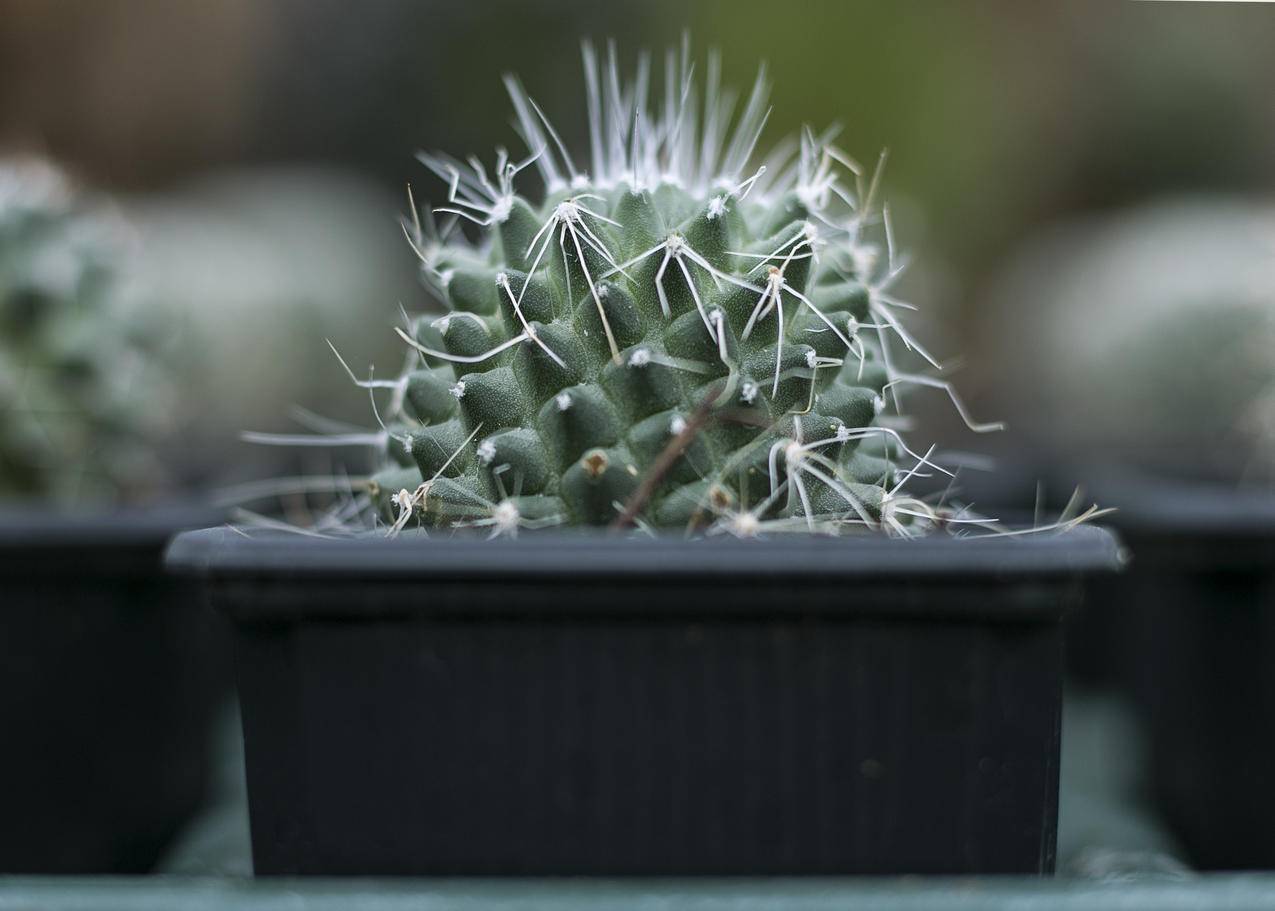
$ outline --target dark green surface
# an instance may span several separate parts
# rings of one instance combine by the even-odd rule
[[[787,911],[840,908],[905,909],[1195,909],[1275,909],[1275,875],[1256,874],[1133,881],[1094,882],[1081,880],[1012,878],[997,879],[604,881],[458,880],[419,881],[264,880],[157,877],[146,879],[72,879],[0,878],[0,911],[130,911],[215,909],[373,911],[464,909],[599,911],[630,909],[637,911],[783,909]]]

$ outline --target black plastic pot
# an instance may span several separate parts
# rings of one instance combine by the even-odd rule
[[[1060,617],[1081,595],[1081,576],[1119,565],[1117,541],[1101,528],[1082,528],[1062,536],[984,541],[786,538],[763,542],[525,536],[517,541],[397,539],[329,540],[212,530],[181,535],[168,551],[170,568],[203,579],[213,604],[234,617],[255,865],[258,874],[767,874],[1049,872],[1054,864],[1061,681]]]
[[[1056,510],[1076,483],[1084,483],[1085,501],[1118,510],[1106,518],[1135,556],[1125,573],[1096,580],[1084,605],[1067,619],[1067,669],[1073,681],[1085,687],[1119,691],[1134,699],[1151,745],[1149,792],[1195,866],[1207,869],[1275,868],[1275,650],[1275,491],[1246,489],[1215,480],[1171,478],[1136,469],[1019,456],[1002,463],[994,474],[963,478],[965,491],[995,515],[1003,505],[1020,509],[1034,499],[1037,479],[1045,479]]]
[[[1196,866],[1207,869],[1275,868],[1275,669],[1275,494],[1213,484],[1176,482],[1143,475],[1104,480],[1096,490],[1121,511],[1111,517],[1136,555],[1128,573],[1095,587],[1093,607],[1124,618],[1117,647],[1125,655],[1121,665],[1112,664],[1107,675],[1124,683],[1135,696],[1148,726],[1152,747],[1153,790],[1163,813]]]
[[[8,509],[0,519],[0,873],[72,873],[144,872],[152,867],[171,835],[197,808],[204,791],[209,713],[229,694],[228,642],[215,616],[196,606],[180,583],[162,573],[162,549],[175,531],[214,519],[207,511],[173,510],[76,517]]]

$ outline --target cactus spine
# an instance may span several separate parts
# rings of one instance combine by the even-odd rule
[[[939,521],[935,509],[906,495],[903,484],[919,466],[935,467],[881,420],[887,398],[909,382],[942,387],[961,405],[946,382],[896,369],[904,350],[935,363],[898,318],[909,307],[890,293],[903,268],[895,260],[888,211],[877,207],[878,171],[870,175],[832,144],[832,135],[803,131],[799,143],[780,145],[760,166],[752,163],[768,110],[764,71],[735,118],[712,58],[701,103],[685,48],[667,56],[663,104],[652,114],[645,58],[633,83],[622,88],[613,50],[604,66],[586,44],[584,70],[590,141],[587,162],[577,162],[539,107],[512,78],[506,80],[528,154],[519,161],[500,150],[493,175],[477,160],[422,153],[421,159],[447,186],[447,203],[404,225],[427,284],[450,312],[414,320],[400,332],[412,359],[398,380],[361,383],[393,390],[383,425],[389,458],[369,487],[392,532],[411,524],[490,527],[495,534],[551,524],[604,525],[620,521],[748,535],[767,529],[835,532],[858,527],[911,535]],[[515,188],[534,167],[546,189],[538,205]]]

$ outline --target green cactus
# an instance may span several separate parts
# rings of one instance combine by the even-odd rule
[[[118,271],[125,240],[118,223],[101,212],[89,211],[60,172],[36,160],[0,162],[0,497],[53,499],[64,502],[125,496],[153,485],[158,473],[141,429],[147,418],[134,395],[150,363],[149,334],[127,316],[124,299],[128,295]]]
[[[1266,203],[1223,197],[1164,198],[1129,210],[1052,226],[1025,246],[991,287],[986,299],[991,339],[1003,361],[1002,406],[1021,415],[1021,427],[1048,453],[1173,476],[1262,486],[1275,481],[1275,212]],[[1028,395],[1023,379],[1038,378],[1036,391]]]
[[[649,60],[631,85],[621,87],[613,49],[604,67],[586,44],[584,69],[590,136],[588,165],[578,164],[534,101],[510,78],[506,80],[529,155],[517,162],[501,149],[492,177],[478,161],[422,154],[422,161],[448,185],[447,204],[404,225],[426,281],[450,311],[445,317],[421,317],[399,332],[413,355],[400,379],[361,381],[365,387],[391,389],[393,400],[380,413],[389,458],[368,486],[392,532],[410,524],[490,527],[495,534],[551,524],[606,525],[619,522],[752,535],[766,528],[832,532],[864,527],[909,535],[939,522],[938,512],[902,489],[918,466],[940,471],[881,419],[887,402],[902,384],[938,385],[958,401],[947,382],[896,368],[906,349],[935,363],[898,320],[908,306],[890,294],[898,275],[887,211],[874,206],[879,174],[868,175],[824,136],[805,130],[798,144],[783,144],[760,165],[750,164],[768,113],[764,71],[732,123],[732,96],[719,90],[717,60],[711,59],[701,117],[686,50],[667,56],[664,102],[658,116],[647,111]],[[538,205],[515,190],[515,180],[534,165],[546,189]]]

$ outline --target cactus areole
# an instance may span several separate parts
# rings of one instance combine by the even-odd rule
[[[809,131],[760,158],[756,151],[769,112],[764,70],[736,115],[732,94],[720,90],[716,58],[709,59],[706,91],[697,90],[686,50],[667,55],[662,99],[654,99],[645,58],[634,81],[622,86],[613,52],[603,66],[586,44],[583,69],[590,144],[586,157],[574,156],[540,108],[511,77],[506,80],[527,154],[518,160],[500,149],[492,173],[478,160],[423,153],[420,159],[446,184],[446,202],[421,219],[415,207],[404,227],[427,284],[450,312],[414,320],[400,333],[412,356],[400,379],[359,381],[363,386],[393,390],[381,408],[388,465],[368,485],[391,534],[410,526],[480,526],[499,534],[548,525],[636,525],[752,536],[766,530],[837,531],[854,527],[912,536],[945,520],[940,511],[903,490],[912,473],[943,471],[910,447],[886,418],[904,384],[945,389],[973,431],[999,428],[972,422],[946,381],[901,369],[903,359],[935,363],[899,319],[911,307],[891,293],[904,267],[895,260],[888,209],[876,203],[880,166],[867,172],[831,143],[835,132]],[[543,197],[524,195],[524,185],[543,185]]]

